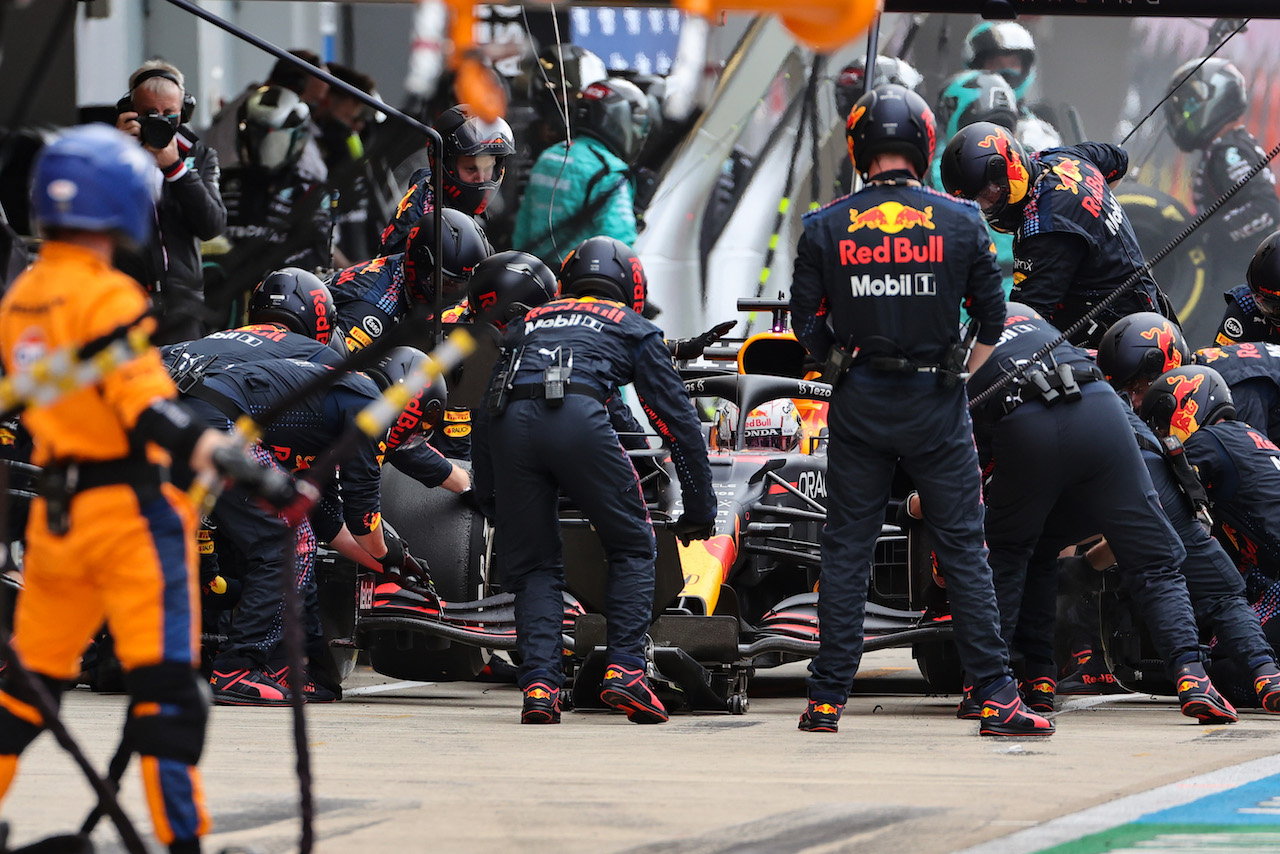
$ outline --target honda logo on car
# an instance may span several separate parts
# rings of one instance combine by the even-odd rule
[[[933,273],[908,273],[900,276],[887,275],[873,279],[870,275],[850,276],[852,295],[856,297],[905,296],[936,296],[936,283]]]

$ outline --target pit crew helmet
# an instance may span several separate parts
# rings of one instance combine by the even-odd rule
[[[876,87],[858,99],[846,120],[846,140],[849,153],[857,171],[865,177],[873,159],[881,154],[894,153],[906,156],[915,167],[917,176],[924,176],[934,152],[936,141],[936,125],[933,113],[921,96],[901,85],[888,84]]]
[[[647,290],[647,278],[640,259],[629,246],[616,238],[601,235],[586,239],[563,260],[559,277],[561,296],[582,296],[593,295],[620,302],[639,313],[643,311]]]
[[[478,263],[467,285],[467,302],[478,321],[490,323],[500,331],[505,329],[508,322],[525,314],[531,309],[557,298],[557,284],[555,275],[536,255],[516,250],[507,250],[490,256]]]
[[[1268,236],[1260,243],[1251,260],[1246,275],[1246,280],[1259,312],[1272,324],[1280,326],[1280,230]]]
[[[841,117],[847,118],[855,103],[865,92],[865,57],[860,57],[844,67],[837,76],[835,82],[835,95],[837,108]],[[885,84],[897,84],[917,92],[923,81],[923,77],[918,70],[904,60],[894,57],[879,55],[876,60],[872,88]]]
[[[943,185],[948,193],[978,202],[989,224],[998,231],[1012,233],[1021,224],[1023,208],[1030,196],[1031,180],[1031,163],[1024,148],[1009,130],[991,122],[979,122],[960,129],[949,141],[942,155],[940,170]]]
[[[935,107],[935,117],[945,136],[949,139],[961,128],[982,121],[994,123],[1012,131],[1016,129],[1018,114],[1016,96],[1005,79],[1001,76],[992,72],[970,70],[958,73],[949,79],[942,90]]]
[[[1192,365],[1176,368],[1165,373],[1155,380],[1145,394],[1139,414],[1159,437],[1173,436],[1184,442],[1201,427],[1223,419],[1235,419],[1235,409],[1228,385],[1217,371],[1209,367]]]
[[[596,54],[585,48],[571,44],[546,46],[537,56],[532,68],[528,73],[530,96],[536,111],[545,118],[558,115],[563,119],[567,103],[574,102],[583,89],[592,83],[606,79],[610,75],[604,61]]]
[[[443,376],[438,376],[412,397],[387,431],[385,442],[387,452],[423,443],[439,421],[447,402],[447,387]],[[420,350],[405,345],[391,349],[377,364],[367,369],[367,373],[382,392],[394,385],[401,384],[430,358]]]
[[[481,227],[473,217],[459,210],[447,207],[434,209],[420,217],[410,229],[406,239],[404,258],[405,287],[413,300],[431,304],[435,298],[431,275],[435,267],[433,248],[433,229],[438,210],[442,219],[442,257],[441,261],[442,285],[446,300],[460,296],[476,265],[494,253],[493,249]]]
[[[434,122],[433,127],[442,137],[444,166],[441,180],[445,205],[475,216],[483,212],[492,198],[497,194],[504,176],[506,158],[515,153],[514,136],[509,124],[502,117],[489,122],[471,113],[469,105],[461,104],[444,111]],[[457,173],[457,157],[462,156],[478,156],[491,155],[495,160],[491,179],[479,182],[464,181]]]
[[[650,99],[640,88],[630,81],[619,77],[611,77],[587,85],[575,102],[573,116],[573,127],[576,132],[599,140],[618,157],[629,164],[634,163],[642,149],[650,128]]]
[[[1013,21],[981,22],[966,35],[963,51],[963,62],[968,69],[985,70],[985,63],[994,55],[1005,53],[1016,54],[1021,60],[1022,69],[1004,68],[994,70],[1006,79],[1020,101],[1026,98],[1028,92],[1035,79],[1036,49],[1033,37],[1025,27]]]
[[[1170,87],[1176,87],[1164,105],[1164,113],[1172,138],[1179,149],[1189,152],[1206,148],[1224,128],[1241,117],[1249,105],[1245,77],[1232,62],[1221,58],[1210,58],[1197,68],[1201,60],[1193,59],[1179,67],[1172,76]]]
[[[331,293],[325,284],[312,273],[298,267],[287,267],[268,274],[252,293],[248,306],[248,318],[251,323],[278,323],[293,332],[305,335],[322,344],[329,342],[337,321],[336,308]]]
[[[39,153],[34,167],[31,191],[31,209],[34,224],[41,233],[52,227],[113,233],[138,246],[146,245],[152,231],[154,203],[160,187],[155,163],[132,138],[114,128],[101,124],[90,124],[72,128],[60,134]]]
[[[241,161],[274,172],[283,170],[297,163],[310,136],[308,127],[309,109],[296,93],[282,86],[261,86],[249,96],[239,109],[238,144]]]
[[[793,451],[799,448],[803,433],[803,424],[797,408],[791,400],[783,398],[766,402],[748,413],[744,427],[744,447],[750,449],[764,449],[776,451]]]
[[[1111,385],[1119,391],[1136,382],[1153,380],[1168,371],[1192,363],[1192,355],[1181,330],[1169,319],[1155,312],[1139,312],[1123,317],[1108,329],[1098,345],[1097,362]]]

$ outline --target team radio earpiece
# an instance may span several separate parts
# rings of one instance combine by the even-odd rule
[[[140,84],[149,79],[166,79],[177,85],[182,93],[182,105],[180,115],[180,124],[188,124],[193,117],[196,107],[196,98],[186,91],[184,86],[173,73],[161,68],[152,68],[139,73],[131,83],[129,92],[120,102],[128,101],[132,111],[132,94]]]

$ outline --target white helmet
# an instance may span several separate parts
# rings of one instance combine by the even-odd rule
[[[793,451],[799,447],[802,436],[802,421],[793,401],[784,398],[770,401],[750,411],[747,416],[744,428],[744,447],[748,448],[784,451]]]
[[[280,86],[264,86],[251,93],[239,110],[239,144],[241,161],[275,171],[294,164],[301,155],[309,134],[307,126],[310,111],[295,92]]]

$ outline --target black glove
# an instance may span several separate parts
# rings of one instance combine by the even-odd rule
[[[473,487],[472,486],[457,494],[460,502],[466,507],[475,513],[482,514],[483,512],[479,499]]]
[[[403,542],[398,536],[384,531],[384,539],[387,549],[386,555],[375,559],[388,571],[399,573],[406,563],[406,550]]]
[[[687,514],[682,514],[676,521],[673,526],[674,533],[681,543],[687,546],[693,540],[705,540],[715,535],[715,519],[705,522],[699,522],[689,519]]]
[[[719,324],[698,336],[693,338],[672,340],[667,342],[668,347],[674,358],[682,360],[693,359],[702,355],[706,348],[716,342],[736,325],[737,320],[730,320]]]

